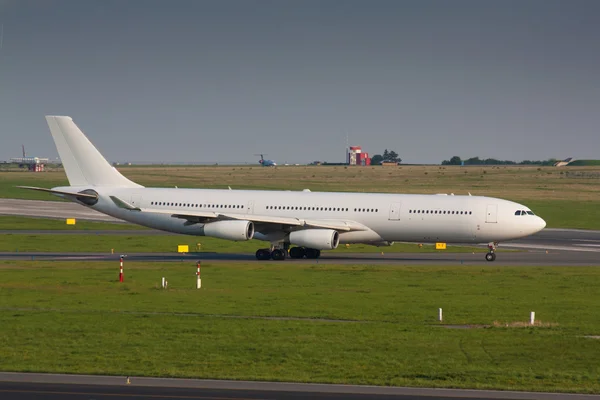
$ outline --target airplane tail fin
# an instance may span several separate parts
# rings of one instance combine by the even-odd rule
[[[70,116],[45,116],[68,179],[71,186],[106,186],[129,187],[143,187],[126,178],[113,167],[107,161],[74,122]]]

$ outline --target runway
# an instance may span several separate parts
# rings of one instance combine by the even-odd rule
[[[78,204],[70,202],[11,199],[0,199],[0,215],[9,215],[42,218],[62,219],[73,218],[84,220],[102,222],[112,222],[127,223],[123,221],[103,214]]]
[[[130,377],[128,385],[126,376],[101,376],[49,374],[0,373],[0,396],[4,399],[42,399],[46,400],[71,399],[134,399],[157,398],[182,399],[345,399],[353,400],[382,399],[422,400],[451,398],[459,400],[464,399],[582,400],[598,400],[600,396],[590,395],[506,391],[442,389],[340,385],[239,381]]]
[[[304,264],[318,265],[323,264],[357,264],[388,265],[392,264],[403,265],[483,265],[510,266],[600,266],[600,254],[595,252],[545,251],[522,251],[518,252],[499,252],[497,260],[492,263],[485,261],[483,252],[469,253],[338,253],[329,253],[323,252],[320,258],[316,260],[302,259],[288,259],[284,261],[267,261],[272,263],[282,262],[287,265]],[[218,253],[211,252],[185,253],[133,253],[125,254],[127,262],[160,262],[187,261],[194,262],[198,261],[214,263],[235,262],[265,262],[256,260],[254,254]],[[87,253],[17,252],[1,252],[0,260],[47,261],[115,261],[119,259],[120,254],[99,253]]]

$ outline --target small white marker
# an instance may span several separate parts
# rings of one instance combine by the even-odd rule
[[[534,325],[535,321],[535,312],[533,311],[531,311],[530,318],[530,325]]]
[[[439,321],[442,322],[443,320],[443,313],[442,308],[439,308]]]

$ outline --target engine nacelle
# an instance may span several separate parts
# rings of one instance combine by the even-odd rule
[[[308,229],[306,230],[294,231],[290,233],[289,238],[290,243],[308,248],[320,250],[329,250],[337,248],[339,241],[339,234],[337,231],[329,229]]]
[[[204,235],[207,236],[230,240],[237,241],[244,241],[252,239],[254,235],[254,225],[252,221],[229,220],[224,221],[219,221],[207,223],[204,226]]]

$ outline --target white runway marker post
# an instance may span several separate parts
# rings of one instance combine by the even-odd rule
[[[439,308],[439,318],[438,316],[439,322],[441,322],[443,321],[443,313],[442,308]]]
[[[197,289],[200,289],[201,287],[201,263],[199,260],[197,263],[197,271],[196,276],[197,274],[197,280],[196,285]]]
[[[534,325],[535,321],[535,312],[533,311],[531,311],[530,316],[530,325]]]
[[[123,256],[120,256],[120,267],[119,278],[119,282],[123,282],[124,281],[123,264]]]
[[[162,277],[162,278],[161,286],[164,290],[166,286],[166,281],[165,277]]]

